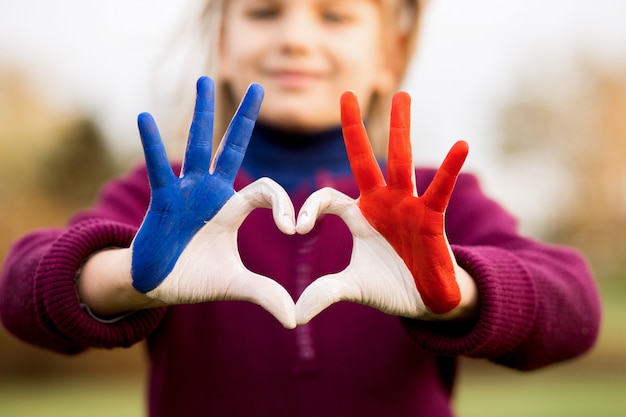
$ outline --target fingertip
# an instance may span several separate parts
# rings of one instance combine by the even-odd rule
[[[295,222],[292,220],[290,216],[285,214],[283,217],[278,219],[278,225],[280,230],[285,234],[289,235],[293,235],[296,233],[297,229]]]
[[[158,136],[158,129],[155,121],[153,117],[150,113],[144,112],[138,115],[137,119],[137,123],[139,130],[140,136],[142,140],[146,140],[150,136]]]
[[[256,109],[257,113],[260,108],[262,102],[264,98],[264,89],[261,84],[255,83],[251,83],[248,88],[244,97],[244,99],[248,104],[252,108]]]
[[[454,148],[456,148],[460,151],[462,152],[469,153],[469,143],[464,140],[459,140],[454,144]]]
[[[395,93],[392,99],[392,106],[390,123],[392,128],[397,127],[406,129],[410,129],[411,115],[411,97],[406,91],[400,91]],[[402,135],[396,138],[400,140],[410,140],[410,138]],[[389,145],[391,151],[392,144],[394,137],[390,136],[390,141]]]
[[[304,235],[308,233],[311,230],[307,230],[307,228],[303,226],[299,225],[297,225],[296,228],[296,233],[300,235]]]
[[[264,94],[264,89],[262,85],[258,83],[251,83],[248,88],[248,91],[258,97],[263,98]]]
[[[358,97],[357,97],[355,92],[351,90],[348,90],[343,93],[340,98],[340,102],[342,109],[352,109],[357,108],[358,110]]]
[[[284,328],[289,329],[294,329],[297,325],[297,314],[295,310],[295,305],[292,300],[290,296],[285,302],[282,307],[281,311],[270,312],[281,324]]]
[[[280,323],[282,324],[284,328],[291,330],[296,328],[298,324],[297,319],[294,313],[294,316],[289,318],[288,320],[284,320]]]
[[[262,189],[262,194],[266,195],[265,198],[269,198],[275,222],[279,229],[284,233],[288,235],[292,235],[296,233],[296,229],[295,212],[293,204],[289,196],[283,188],[277,183],[269,178],[259,179],[258,181],[262,180],[265,185]]]
[[[139,125],[146,125],[146,123],[150,123],[150,122],[154,121],[154,120],[151,114],[146,112],[141,112],[137,117],[138,126]]]
[[[207,76],[200,76],[196,84],[197,91],[199,92],[209,90],[213,90],[214,88],[214,83],[213,79]]]
[[[194,119],[192,122],[192,129],[195,124],[197,115],[213,114],[214,110],[214,98],[215,94],[214,81],[210,78],[206,76],[203,76],[198,79],[196,86],[196,99]],[[213,121],[211,117],[207,122],[211,125]],[[207,130],[212,132],[212,127]]]
[[[294,329],[297,325],[295,304],[292,298],[280,284],[275,283],[272,285],[277,285],[277,292],[275,291],[273,295],[277,304],[270,302],[270,306],[272,304],[272,308],[265,307],[267,311],[271,313],[286,329]]]
[[[458,161],[458,163],[464,163],[466,159],[469,152],[469,144],[463,140],[458,140],[452,147],[449,153],[452,156],[454,156],[454,159]]]
[[[312,218],[311,214],[307,208],[303,208],[299,213],[296,223],[296,232],[301,235],[307,234],[311,231],[314,226],[316,218]]]
[[[393,95],[392,100],[392,104],[395,105],[407,106],[410,105],[411,101],[411,97],[409,93],[405,91],[398,91]]]
[[[343,93],[340,99],[341,115],[342,124],[344,128],[353,125],[362,123],[362,119],[358,99],[355,92],[350,90]]]
[[[342,103],[350,101],[354,101],[358,99],[354,90],[347,90],[341,95],[340,102]]]
[[[247,118],[251,120],[256,120],[264,97],[264,88],[260,84],[256,83],[251,83],[248,87],[240,104],[239,111]]]

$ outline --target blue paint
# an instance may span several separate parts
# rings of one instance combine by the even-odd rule
[[[264,92],[260,85],[252,84],[246,93],[226,132],[223,151],[215,157],[213,174],[209,172],[214,115],[214,83],[209,77],[202,77],[198,80],[196,102],[181,175],[177,177],[173,172],[154,119],[147,113],[139,114],[138,125],[147,166],[151,192],[151,201],[143,222],[134,240],[131,271],[134,287],[145,294],[157,287],[172,270],[188,243],[204,224],[212,219],[234,194],[233,183],[242,161],[258,115]]]

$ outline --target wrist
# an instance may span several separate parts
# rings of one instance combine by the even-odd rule
[[[479,311],[479,298],[477,286],[475,281],[471,275],[466,270],[455,264],[455,273],[461,294],[461,303],[452,312],[456,312],[454,319],[467,321],[474,320],[478,317]]]
[[[452,310],[443,314],[429,314],[423,319],[431,321],[472,321],[478,318],[480,305],[477,286],[474,280],[469,273],[457,264],[454,265],[455,272],[455,276],[461,295],[460,303]]]
[[[96,252],[85,261],[77,278],[77,290],[80,301],[87,306],[94,315],[104,319],[141,309],[156,307],[160,304],[134,288],[132,284],[131,268],[132,252],[129,248],[113,248]]]

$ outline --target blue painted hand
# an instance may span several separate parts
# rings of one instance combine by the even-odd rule
[[[211,79],[203,77],[198,80],[196,103],[181,175],[175,176],[168,161],[156,124],[149,114],[144,113],[139,116],[138,122],[151,188],[151,202],[143,222],[132,244],[132,270],[133,285],[138,291],[167,304],[193,303],[217,300],[244,300],[258,304],[272,314],[287,328],[295,327],[295,307],[292,298],[282,286],[271,279],[251,272],[243,264],[239,255],[236,241],[237,229],[249,213],[257,207],[272,207],[277,227],[286,234],[295,234],[294,208],[286,192],[276,183],[266,178],[257,181],[237,192],[233,188],[234,180],[243,159],[263,98],[263,90],[260,85],[251,84],[229,126],[214,160],[210,163],[214,112],[214,85]]]

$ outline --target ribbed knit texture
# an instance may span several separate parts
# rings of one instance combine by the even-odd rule
[[[115,222],[99,220],[83,221],[57,238],[41,261],[36,272],[37,280],[34,287],[34,295],[43,326],[55,335],[63,335],[67,342],[73,345],[78,345],[108,348],[131,345],[146,338],[157,326],[166,309],[155,309],[136,312],[126,319],[110,324],[106,324],[93,318],[82,309],[78,303],[75,285],[76,274],[84,260],[94,252],[109,247],[128,247],[137,229]]]

